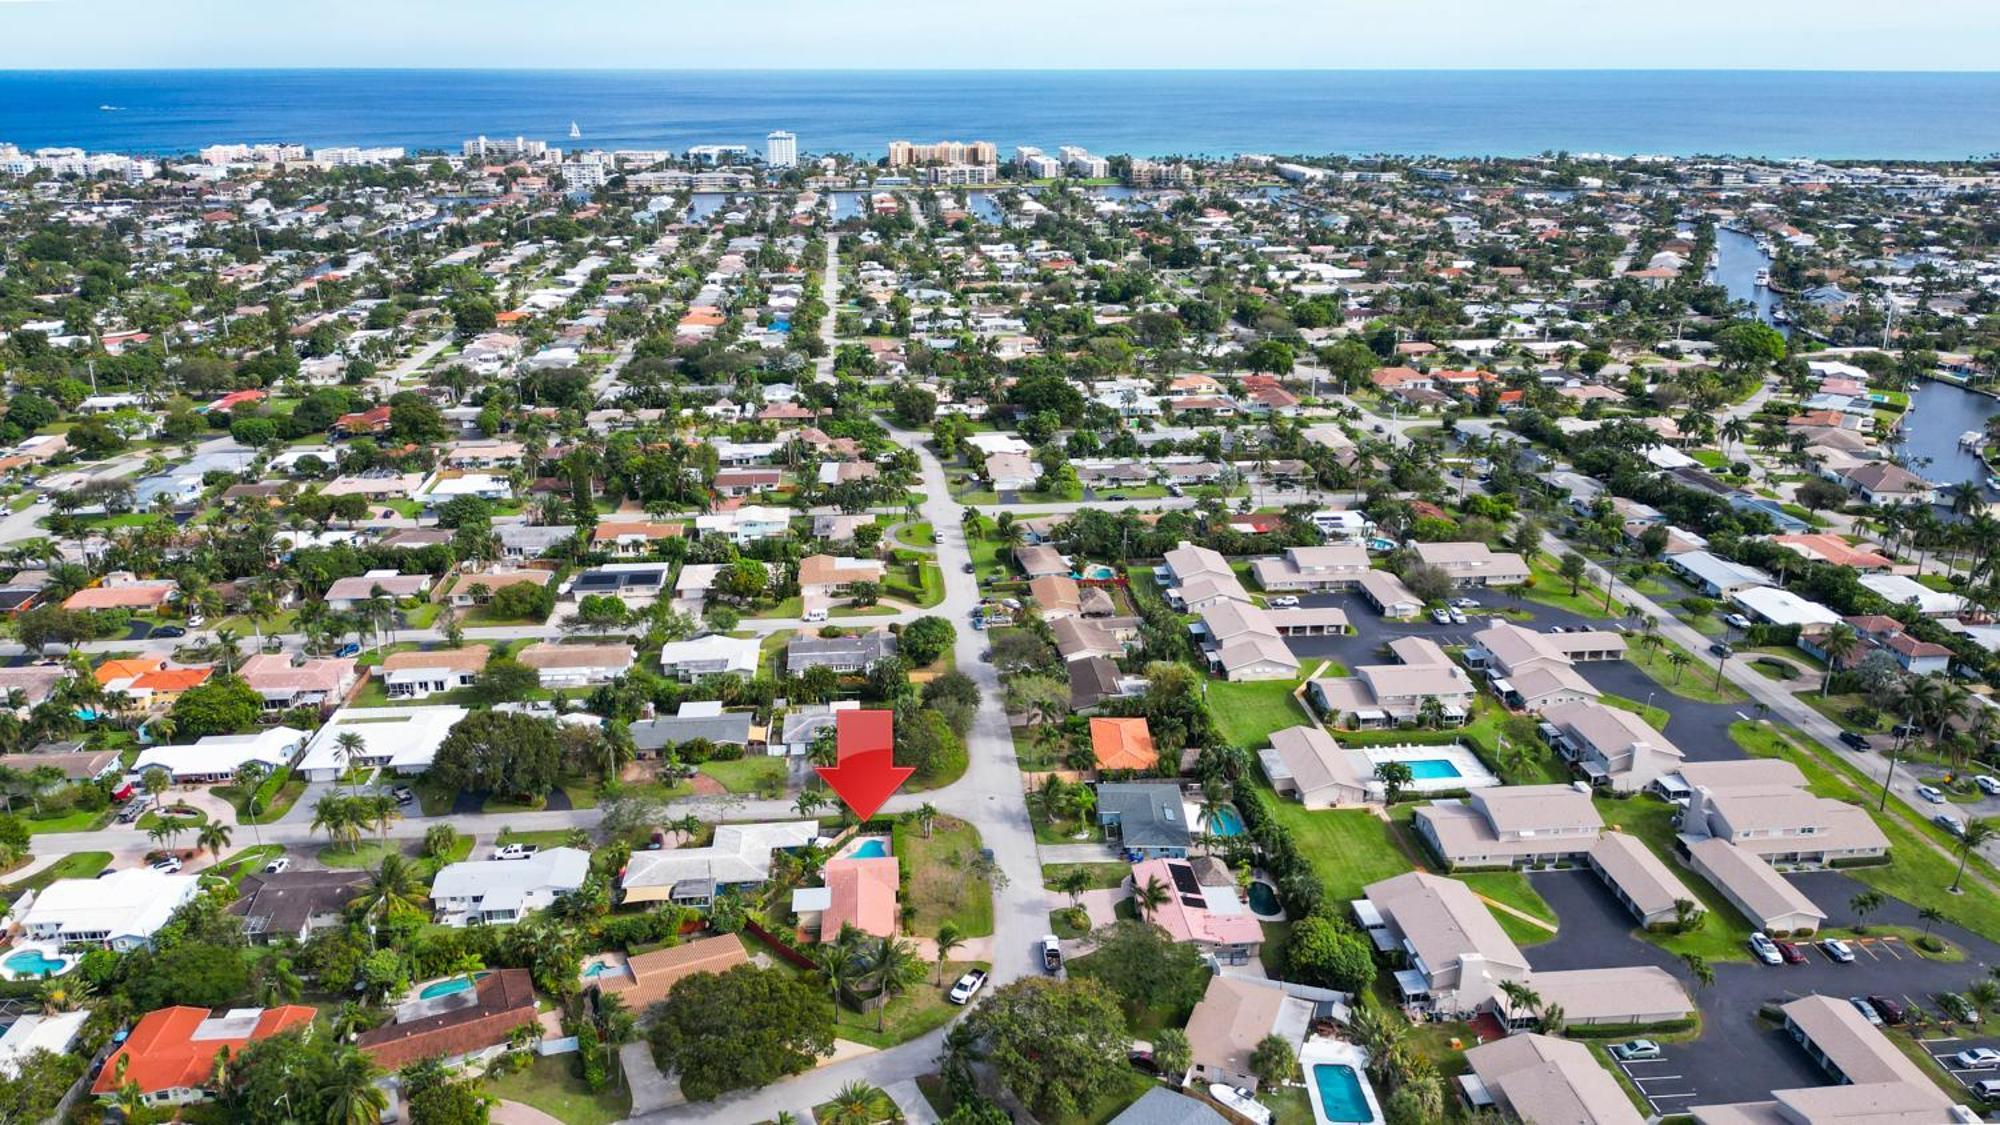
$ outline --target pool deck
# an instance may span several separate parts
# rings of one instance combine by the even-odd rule
[[[1407,763],[1446,761],[1457,771],[1455,775],[1443,777],[1416,777],[1404,787],[1405,792],[1421,794],[1455,791],[1497,786],[1502,782],[1478,757],[1470,747],[1459,742],[1434,745],[1380,745],[1356,747],[1371,763],[1378,765],[1385,762],[1396,761]],[[1373,783],[1370,788],[1379,791],[1380,783]]]
[[[1367,1076],[1368,1052],[1357,1044],[1325,1037],[1310,1037],[1301,1045],[1299,1056],[1305,1086],[1314,1114],[1314,1120],[1325,1125],[1381,1125],[1385,1118],[1377,1097]],[[1313,1067],[1320,1064],[1348,1066],[1353,1070],[1371,1116],[1367,1123],[1353,1123],[1348,1119],[1330,1118],[1323,1107]]]

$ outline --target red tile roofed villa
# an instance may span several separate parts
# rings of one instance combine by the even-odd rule
[[[627,958],[619,972],[605,972],[585,982],[595,984],[602,992],[621,994],[629,1011],[642,1012],[652,1003],[664,999],[677,981],[700,972],[722,973],[735,966],[750,963],[741,940],[735,934],[723,934],[694,940]]]
[[[251,1043],[312,1022],[318,1013],[310,1006],[292,1005],[271,1008],[232,1010],[222,1016],[212,1016],[207,1008],[182,1006],[157,1009],[142,1016],[122,1045],[106,1060],[91,1089],[98,1097],[115,1098],[123,1082],[136,1084],[150,1105],[176,1105],[205,1099],[214,1074],[214,1058],[226,1047],[235,1056]]]
[[[1142,717],[1128,718],[1092,717],[1089,722],[1092,749],[1098,768],[1102,770],[1143,770],[1152,768],[1159,760],[1146,719]]]
[[[899,868],[897,860],[891,857],[839,858],[827,863],[823,872],[829,901],[821,916],[820,937],[822,941],[837,938],[843,928],[850,925],[859,931],[879,937],[895,937],[898,931],[899,916],[898,901]]]
[[[421,1059],[435,1057],[455,1059],[506,1043],[514,1028],[532,1026],[537,1023],[537,1009],[530,971],[523,969],[499,969],[476,976],[474,988],[452,992],[436,998],[412,1000],[397,1009],[393,1021],[361,1033],[354,1042],[381,1067],[391,1071]]]
[[[1840,567],[1864,572],[1885,570],[1893,565],[1893,560],[1867,548],[1854,546],[1839,536],[1827,533],[1773,535],[1772,541],[1810,559],[1815,559]]]

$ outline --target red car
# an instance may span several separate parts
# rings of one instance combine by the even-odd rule
[[[1807,957],[1797,944],[1786,941],[1779,940],[1774,942],[1785,962],[1791,964],[1802,964],[1807,963]]]

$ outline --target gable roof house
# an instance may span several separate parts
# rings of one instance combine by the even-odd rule
[[[536,670],[543,688],[564,688],[606,683],[626,673],[633,666],[635,653],[629,644],[563,644],[539,642],[521,649],[516,658],[520,663]]]
[[[1186,1027],[1191,1063],[1189,1074],[1167,1076],[1177,1084],[1189,1077],[1204,1083],[1218,1082],[1255,1090],[1258,1083],[1249,1059],[1264,1039],[1275,1034],[1291,1044],[1303,1041],[1315,1015],[1315,1001],[1290,995],[1284,987],[1273,982],[1219,975],[1210,976],[1203,996],[1189,1016]]]
[[[1527,959],[1465,883],[1417,870],[1366,885],[1356,911],[1380,947],[1403,950],[1411,967],[1396,973],[1398,987],[1406,999],[1426,1001],[1436,1011],[1469,1015],[1498,998],[1502,981],[1525,979],[1529,973]]]
[[[434,694],[471,686],[485,668],[490,656],[490,646],[483,644],[469,644],[459,649],[442,648],[391,653],[384,657],[376,672],[390,699],[422,699]]]
[[[1357,543],[1341,543],[1319,546],[1287,548],[1283,556],[1255,559],[1252,564],[1252,571],[1262,589],[1269,591],[1302,591],[1315,592],[1352,589],[1362,573],[1370,569],[1369,557],[1365,547]]]
[[[1526,563],[1519,554],[1508,552],[1492,552],[1483,541],[1461,542],[1420,542],[1413,545],[1414,552],[1422,564],[1438,568],[1458,587],[1483,587],[1513,585],[1526,581],[1530,572]]]
[[[344,924],[348,905],[358,896],[367,873],[351,870],[325,870],[250,874],[244,878],[240,895],[228,908],[228,912],[242,918],[246,939],[263,945],[275,940],[304,941],[316,931]]]
[[[1612,631],[1542,633],[1501,621],[1473,635],[1474,645],[1467,655],[1468,663],[1485,670],[1494,693],[1512,708],[1535,711],[1564,703],[1595,699],[1601,694],[1573,665],[1579,661],[1598,661],[1624,658],[1627,646],[1624,637]]]
[[[732,934],[719,934],[689,941],[627,958],[613,971],[603,971],[585,981],[603,992],[620,995],[629,1011],[642,1012],[653,1003],[664,999],[678,981],[699,972],[720,973],[750,962],[739,936]]]
[[[1109,836],[1115,836],[1124,851],[1147,857],[1184,857],[1192,840],[1192,833],[1180,787],[1173,782],[1102,782],[1097,785],[1097,819]]]
[[[1434,642],[1422,637],[1403,637],[1389,644],[1400,663],[1356,666],[1352,676],[1310,679],[1306,691],[1316,707],[1338,726],[1369,729],[1417,721],[1435,703],[1435,713],[1444,724],[1461,725],[1468,716],[1476,690],[1469,676]]]
[[[96,879],[57,879],[39,892],[14,902],[13,916],[27,940],[50,942],[66,947],[103,947],[122,953],[149,945],[153,934],[200,891],[197,876],[170,875],[147,868],[114,870]]]
[[[1460,802],[1434,802],[1415,811],[1413,823],[1419,835],[1448,868],[1526,867],[1582,859],[1603,831],[1603,821],[1586,793],[1571,785],[1518,785],[1477,789]]]
[[[1550,741],[1557,753],[1595,784],[1623,793],[1639,792],[1651,786],[1657,778],[1677,770],[1684,756],[1681,750],[1637,714],[1585,699],[1551,706],[1542,711],[1543,721],[1556,732]]]
[[[1633,1107],[1616,1080],[1581,1042],[1527,1032],[1480,1044],[1466,1052],[1465,1059],[1472,1072],[1460,1080],[1474,1106],[1492,1105],[1525,1125],[1643,1125],[1644,1119]]]
[[[1200,952],[1222,964],[1246,964],[1255,957],[1263,938],[1261,923],[1244,901],[1227,867],[1208,856],[1190,859],[1155,857],[1134,864],[1131,877],[1135,887],[1144,888],[1156,880],[1170,892],[1168,899],[1151,915],[1151,921],[1165,930],[1173,941],[1194,944]]]
[[[619,882],[623,904],[668,901],[683,905],[707,905],[719,891],[760,885],[769,880],[774,850],[795,850],[819,838],[819,825],[814,820],[718,825],[710,845],[693,848],[666,848],[634,852]]]
[[[896,638],[885,630],[834,637],[795,637],[788,643],[786,657],[787,674],[798,675],[813,667],[828,667],[841,674],[859,674],[872,671],[875,666],[896,654]]]
[[[710,634],[685,641],[669,642],[662,646],[660,661],[663,673],[683,681],[693,681],[703,676],[729,674],[755,676],[761,657],[760,641],[757,637],[737,638],[721,634]]]
[[[346,658],[297,658],[289,655],[260,653],[245,660],[237,674],[261,696],[265,711],[282,711],[304,706],[323,707],[340,702],[354,686],[358,675],[356,661]]]
[[[430,892],[437,923],[449,926],[511,924],[527,914],[551,906],[558,896],[579,888],[589,873],[589,854],[577,848],[557,847],[538,851],[524,860],[493,859],[450,863],[438,871]]]
[[[1363,804],[1370,798],[1373,766],[1360,751],[1340,749],[1331,735],[1317,726],[1299,725],[1274,732],[1270,737],[1270,747],[1258,752],[1265,773],[1278,793],[1294,796],[1310,809]]]
[[[1834,1082],[1828,1086],[1773,1090],[1769,1101],[1691,1106],[1688,1111],[1699,1125],[1943,1125],[1950,1123],[1969,1125],[1982,1120],[1978,1113],[1947,1095],[1879,1029],[1871,1025],[1852,1004],[1838,998],[1812,993],[1781,1005],[1785,1031]]]

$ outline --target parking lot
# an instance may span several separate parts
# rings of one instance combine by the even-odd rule
[[[1920,1046],[1954,1079],[1971,1091],[1983,1080],[2000,1079],[2000,1067],[1965,1068],[1959,1065],[1955,1058],[1961,1052],[1975,1048],[1986,1048],[2000,1050],[2000,1037],[1943,1038],[1923,1041]],[[1981,1104],[1977,1096],[1973,1095],[1972,1104]]]

